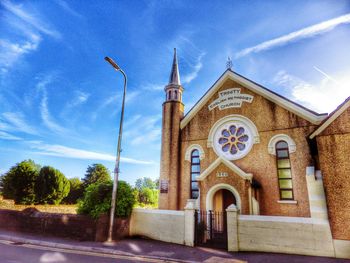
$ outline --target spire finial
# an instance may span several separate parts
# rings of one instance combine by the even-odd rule
[[[230,70],[232,70],[233,64],[233,63],[230,57],[228,55],[228,58],[226,64],[226,68]]]
[[[177,56],[176,52],[176,48],[174,48],[174,55],[172,67],[170,76],[169,80],[169,84],[181,85],[179,72],[178,67]]]

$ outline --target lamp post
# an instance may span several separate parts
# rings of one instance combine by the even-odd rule
[[[123,75],[124,79],[124,87],[121,113],[119,130],[118,141],[117,150],[117,154],[114,172],[113,190],[112,195],[111,208],[109,225],[108,236],[106,243],[112,244],[113,243],[112,238],[114,221],[114,217],[116,202],[117,191],[118,181],[119,171],[120,157],[121,149],[122,133],[124,114],[125,100],[127,84],[127,77],[125,73],[111,58],[105,56],[105,60],[112,65],[112,66],[116,71],[120,71]]]

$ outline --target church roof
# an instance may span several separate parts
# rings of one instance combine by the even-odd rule
[[[217,91],[228,78],[240,84],[255,93],[273,102],[291,112],[309,121],[314,124],[319,124],[329,115],[326,113],[319,114],[295,102],[290,100],[263,86],[251,80],[246,78],[228,68],[213,85],[200,99],[185,116],[182,120],[180,126],[182,130],[197,113],[209,100]]]
[[[174,48],[174,54],[172,67],[169,80],[169,84],[167,85],[181,85],[180,78],[180,76],[178,66],[177,56],[176,52],[176,48]]]
[[[346,100],[337,107],[322,123],[309,137],[311,139],[318,135],[322,132],[337,118],[348,108],[350,107],[350,95]]]

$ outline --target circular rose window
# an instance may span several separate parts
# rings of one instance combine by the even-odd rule
[[[238,122],[231,122],[229,123],[225,123],[218,128],[215,133],[214,138],[214,149],[217,154],[222,156],[230,160],[238,159],[244,157],[250,150],[252,146],[252,134],[250,130],[244,123]]]

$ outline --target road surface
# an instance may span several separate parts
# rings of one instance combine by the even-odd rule
[[[0,262],[3,263],[81,263],[79,262],[88,263],[94,263],[139,262],[164,262],[166,261],[155,259],[148,259],[135,256],[112,255],[90,252],[68,250],[56,248],[51,248],[33,245],[12,242],[0,240]]]

